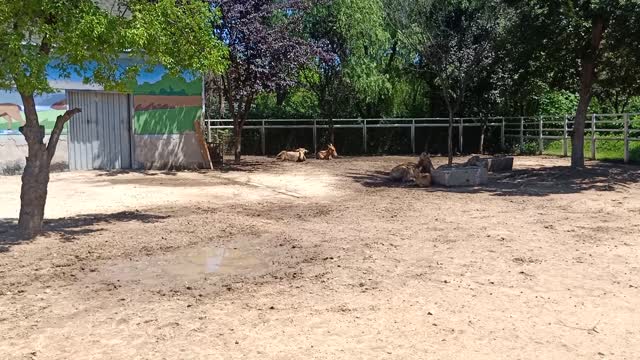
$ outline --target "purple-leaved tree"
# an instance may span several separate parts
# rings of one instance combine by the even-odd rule
[[[302,37],[302,20],[306,12],[314,5],[314,1],[296,0],[211,0],[211,4],[220,11],[221,21],[214,26],[215,35],[229,47],[229,65],[226,72],[222,75],[220,80],[228,111],[233,120],[234,138],[234,155],[236,164],[241,158],[242,130],[248,117],[254,99],[260,92],[289,87],[297,81],[299,70],[311,62],[320,52],[319,47]]]

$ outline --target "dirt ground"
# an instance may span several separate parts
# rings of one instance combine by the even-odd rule
[[[517,157],[513,173],[492,175],[488,186],[450,190],[435,187],[427,189],[389,184],[384,173],[408,157],[343,158],[328,162],[277,163],[270,159],[252,157],[239,167],[227,167],[224,172],[132,173],[77,172],[52,175],[44,235],[30,242],[20,242],[15,235],[20,177],[0,177],[0,359],[638,359],[640,345],[640,167],[593,163],[583,172],[569,171],[563,158]]]

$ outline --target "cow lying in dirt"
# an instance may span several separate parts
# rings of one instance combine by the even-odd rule
[[[316,158],[322,160],[330,160],[334,158],[337,158],[338,156],[336,149],[333,145],[334,144],[329,144],[326,150],[321,151],[316,154]]]
[[[431,182],[431,172],[434,168],[431,159],[426,153],[422,153],[417,163],[409,162],[398,165],[392,169],[389,175],[390,179],[394,181],[408,182],[413,180],[420,186],[429,186]]]
[[[300,148],[293,151],[281,151],[276,157],[277,160],[284,161],[289,161],[302,162],[306,161],[306,154],[309,151],[303,148]]]

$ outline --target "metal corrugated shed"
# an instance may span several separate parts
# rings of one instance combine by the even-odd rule
[[[82,112],[74,117],[69,123],[68,133],[69,165],[70,170],[83,170],[102,169],[107,170],[132,168],[131,124],[132,120],[132,113],[131,109],[132,103],[131,95],[96,91],[78,91],[68,90],[66,94],[68,100],[69,108],[81,108]]]

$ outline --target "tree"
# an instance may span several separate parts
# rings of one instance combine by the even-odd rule
[[[640,51],[640,39],[636,38],[633,44],[633,37],[627,38],[630,34],[622,32],[607,33],[607,39],[603,45],[602,54],[599,65],[598,76],[594,85],[593,93],[595,98],[604,106],[607,112],[622,113],[627,112],[634,98],[640,96]],[[635,25],[631,24],[624,24],[633,28],[640,26],[640,15],[635,18],[625,19],[628,21],[636,21]]]
[[[514,23],[515,29],[527,29],[520,42],[523,48],[533,57],[541,59],[554,87],[577,92],[579,97],[573,130],[571,166],[577,168],[584,167],[584,133],[586,117],[594,92],[594,87],[598,82],[598,73],[617,72],[620,69],[605,69],[602,65],[612,64],[610,55],[621,56],[625,50],[638,51],[640,32],[638,25],[640,14],[640,3],[636,1],[622,0],[602,0],[598,1],[580,0],[527,1],[523,0],[505,0],[517,13],[517,19]],[[633,64],[632,60],[622,66]]]
[[[221,44],[210,36],[210,22],[215,21],[215,16],[206,4],[199,2],[167,0],[150,1],[142,0],[117,1],[118,5],[105,10],[91,0],[25,0],[0,2],[0,46],[3,50],[0,56],[0,89],[17,89],[23,101],[26,123],[20,129],[28,145],[28,155],[22,179],[21,206],[18,227],[24,237],[31,238],[41,232],[51,163],[63,126],[82,109],[71,109],[58,117],[47,144],[44,143],[45,131],[39,122],[34,95],[53,91],[48,82],[47,73],[53,67],[63,77],[68,77],[74,72],[84,77],[85,82],[104,84],[107,88],[120,89],[140,71],[141,66],[119,67],[118,58],[128,50],[132,56],[145,57],[163,64],[172,71],[185,67],[200,70],[207,68],[219,69],[224,52]]]
[[[314,8],[307,18],[305,29],[306,35],[324,47],[327,56],[318,58],[312,69],[303,73],[305,82],[318,98],[321,116],[329,120],[331,142],[334,143],[333,119],[338,116],[354,116],[358,111],[361,116],[380,116],[372,113],[367,108],[375,103],[381,95],[390,92],[390,85],[387,77],[384,73],[384,60],[389,49],[389,35],[385,26],[382,0],[334,0]]]
[[[293,85],[296,81],[300,69],[311,62],[314,56],[318,56],[318,47],[301,37],[303,16],[310,6],[309,2],[298,0],[212,0],[212,5],[221,15],[221,21],[214,26],[214,35],[229,47],[229,68],[220,78],[227,105],[227,111],[233,119],[234,137],[234,157],[236,162],[240,162],[241,156],[242,130],[250,112],[253,102],[258,94],[265,91],[273,91]]]
[[[453,161],[453,120],[456,113],[461,109],[468,87],[475,82],[482,69],[492,62],[493,46],[498,27],[498,9],[492,1],[441,0],[399,0],[392,2],[399,7],[389,9],[404,42],[423,60],[424,69],[435,76],[435,84],[439,87],[449,115],[448,134],[448,162],[450,166]]]

